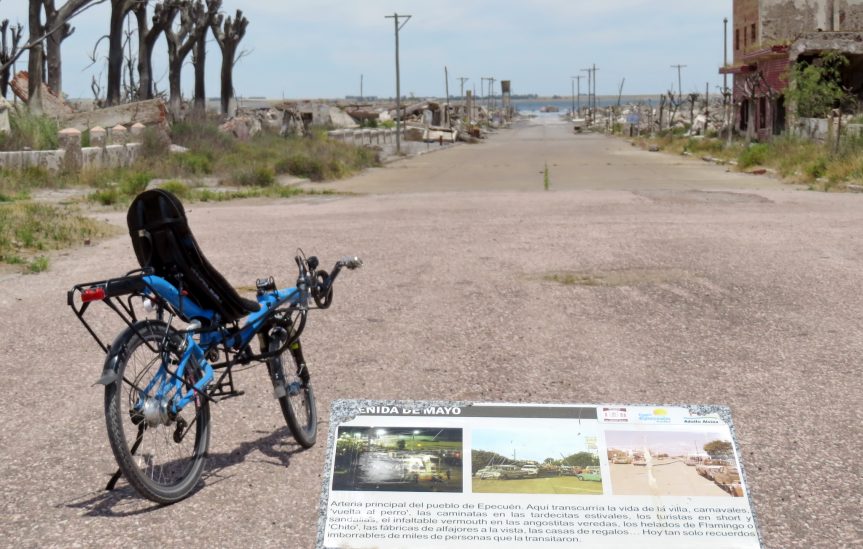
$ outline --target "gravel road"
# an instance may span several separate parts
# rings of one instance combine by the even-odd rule
[[[367,266],[338,280],[333,308],[311,315],[303,340],[321,411],[320,439],[327,430],[329,403],[336,398],[490,400],[519,402],[698,403],[730,405],[764,541],[770,548],[851,547],[863,545],[863,486],[861,410],[863,196],[815,193],[691,160],[637,150],[623,141],[592,135],[573,135],[565,125],[530,123],[498,134],[482,145],[456,147],[389,165],[329,186],[360,194],[189,206],[190,224],[208,257],[236,286],[253,286],[255,278],[272,274],[287,286],[294,278],[293,251],[299,246],[328,263],[347,253],[362,256]],[[137,265],[127,236],[54,256],[48,273],[0,278],[0,357],[7,389],[0,403],[0,465],[3,487],[0,545],[19,548],[125,545],[251,546],[312,547],[315,536],[324,444],[303,452],[291,439],[262,368],[236,375],[245,396],[223,402],[213,409],[211,456],[202,488],[182,503],[163,509],[141,499],[123,482],[115,492],[101,491],[115,467],[105,434],[102,387],[94,387],[103,357],[66,306],[64,293],[75,283],[119,275]],[[109,334],[118,330],[105,312],[98,323]],[[99,216],[121,224],[125,213],[109,212]],[[551,190],[543,191],[544,166],[549,166]]]

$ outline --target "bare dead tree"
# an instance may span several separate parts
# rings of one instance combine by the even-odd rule
[[[659,132],[662,132],[663,128],[663,117],[666,105],[667,99],[665,95],[660,96],[659,115],[658,114],[659,122]]]
[[[32,113],[38,115],[42,114],[43,106],[41,85],[43,81],[43,55],[44,27],[41,16],[43,4],[41,0],[29,0],[28,21],[30,36],[28,62],[28,105]]]
[[[682,102],[678,100],[679,95],[674,94],[672,90],[667,91],[667,98],[670,112],[669,117],[669,130],[673,127],[677,112]]]
[[[203,3],[199,1],[194,2],[183,0],[179,7],[180,21],[178,27],[171,26],[165,30],[165,34],[168,46],[169,84],[169,110],[174,118],[179,118],[181,114],[181,72],[184,61],[195,45],[198,35],[195,31],[202,26],[206,26],[208,15],[206,8]]]
[[[41,89],[46,71],[44,43],[53,33],[63,30],[63,25],[50,27],[42,22],[42,16],[43,0],[29,0],[28,11],[28,17],[29,37],[27,43],[17,49],[8,60],[0,63],[0,72],[13,65],[25,50],[30,53],[28,57],[28,105],[34,114],[42,114],[42,96]],[[80,14],[91,7],[102,3],[107,0],[91,0],[72,12],[68,15],[67,20]]]
[[[198,26],[195,30],[195,46],[192,53],[192,61],[194,68],[195,79],[193,112],[198,116],[204,116],[206,109],[205,70],[207,41],[206,36],[211,26],[218,16],[222,5],[222,0],[206,0],[206,6],[207,16],[205,24]]]
[[[0,65],[2,65],[2,69],[0,69],[0,95],[6,97],[8,90],[12,65],[9,61],[15,57],[19,48],[20,41],[23,35],[23,25],[20,23],[10,26],[9,19],[0,20]]]
[[[131,18],[127,17],[126,22],[126,29],[124,33],[124,75],[122,88],[125,100],[131,102],[137,100],[139,87],[136,81],[136,72],[137,60],[136,53],[133,49],[132,44],[133,38],[138,32],[131,27]]]
[[[68,21],[94,0],[69,0],[61,6],[57,8],[54,0],[43,0],[45,15],[45,27],[51,31],[46,40],[47,74],[47,82],[49,86],[56,95],[62,95],[62,61],[61,50],[62,42],[71,35],[75,30]]]
[[[222,53],[221,75],[221,114],[230,116],[234,114],[233,100],[234,96],[233,81],[233,68],[240,57],[237,52],[237,47],[244,36],[249,22],[243,15],[242,10],[237,10],[234,18],[224,17],[220,14],[212,21],[212,31]]]
[[[140,2],[146,5],[147,0],[111,0],[111,9],[108,38],[108,75],[106,104],[115,105],[121,103],[124,56],[124,33],[123,24],[126,17]]]
[[[171,0],[155,4],[151,24],[148,24],[147,11],[147,4],[143,2],[138,4],[133,10],[138,24],[138,98],[143,100],[155,98],[155,89],[152,71],[152,51],[155,44],[161,34],[172,25],[178,11],[179,3]]]
[[[99,77],[95,76],[95,75],[91,77],[91,91],[93,95],[94,99],[94,104],[99,107],[103,107],[105,102],[102,94],[101,79],[101,73]]]
[[[690,122],[689,124],[691,133],[694,125],[694,120],[695,116],[694,112],[696,103],[700,97],[700,93],[693,93],[688,93],[687,97],[689,104],[690,109],[689,116]]]

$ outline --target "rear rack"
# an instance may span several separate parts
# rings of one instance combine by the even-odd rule
[[[79,284],[67,292],[67,303],[95,341],[107,355],[110,347],[98,336],[93,328],[86,320],[84,316],[91,303],[101,301],[115,312],[127,326],[131,327],[139,320],[131,303],[134,297],[149,298],[155,301],[159,299],[143,279],[149,272],[142,270],[129,272],[123,277]],[[123,296],[127,296],[124,302]]]

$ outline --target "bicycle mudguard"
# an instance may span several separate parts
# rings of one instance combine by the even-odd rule
[[[117,380],[117,376],[119,353],[109,354],[104,364],[101,376],[93,385],[101,385],[106,386],[113,383]]]

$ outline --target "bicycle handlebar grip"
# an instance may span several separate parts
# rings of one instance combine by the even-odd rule
[[[338,261],[338,264],[351,270],[357,269],[363,265],[363,261],[359,257],[353,256],[345,256]]]

